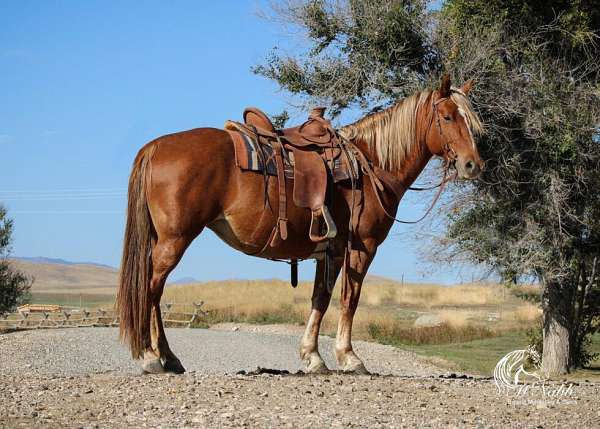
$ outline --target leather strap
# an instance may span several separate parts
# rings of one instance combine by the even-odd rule
[[[272,142],[273,150],[274,148],[278,182],[278,186],[279,204],[277,226],[281,239],[286,240],[288,235],[287,226],[287,212],[286,189],[286,183],[283,159],[283,145],[278,136],[277,140]]]
[[[401,220],[396,218],[388,212],[384,205],[376,185],[372,179],[372,177],[369,177],[373,190],[378,202],[380,207],[383,211],[386,216],[391,220],[398,223],[405,224],[414,224],[418,223],[427,217],[428,214],[432,211],[434,207],[441,195],[447,183],[455,178],[456,174],[448,177],[448,171],[447,166],[444,170],[444,177],[441,182],[438,191],[435,196],[430,206],[427,210],[419,219],[412,221],[407,221]],[[395,191],[394,193],[398,195]]]

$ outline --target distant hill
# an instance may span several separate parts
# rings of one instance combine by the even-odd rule
[[[82,293],[115,294],[118,282],[118,271],[114,268],[106,265],[91,263],[80,263],[48,258],[38,257],[34,258],[11,258],[11,264],[35,280],[32,287],[32,293]]]
[[[395,283],[399,283],[399,281],[397,280],[382,276],[373,274],[374,275],[368,274],[367,274],[365,278],[363,283],[366,284],[370,284]]]
[[[17,261],[29,262],[33,263],[44,264],[49,264],[72,265],[88,265],[100,267],[109,268],[114,270],[115,268],[108,265],[91,262],[75,262],[57,258],[37,257],[13,257],[10,259]]]
[[[115,294],[118,284],[118,270],[108,265],[91,262],[75,262],[57,258],[37,257],[13,257],[10,262],[21,271],[35,279],[32,289],[32,293],[72,293]],[[201,282],[193,277],[183,277],[169,282],[168,284],[177,285],[196,283]]]

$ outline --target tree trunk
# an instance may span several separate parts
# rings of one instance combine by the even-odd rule
[[[569,372],[570,364],[570,342],[571,317],[569,305],[570,301],[568,296],[560,285],[553,283],[546,283],[542,299],[543,317],[543,345],[542,370],[546,376],[551,377],[565,374]]]

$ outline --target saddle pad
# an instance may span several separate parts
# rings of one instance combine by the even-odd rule
[[[277,169],[273,152],[273,148],[269,145],[261,145],[255,140],[243,133],[236,131],[229,131],[233,138],[235,152],[236,166],[244,170],[250,171],[265,172],[269,175],[273,176],[277,176]],[[293,159],[291,159],[290,154],[286,152],[283,158],[284,162],[284,167],[286,178],[293,179]]]
[[[273,148],[269,145],[259,143],[254,139],[244,133],[237,131],[228,130],[234,143],[236,166],[247,171],[265,172],[271,176],[277,176],[277,171],[273,152]],[[334,182],[350,179],[349,174],[342,160],[342,156],[334,159]],[[283,158],[286,179],[294,179],[294,152],[286,150]],[[357,165],[354,170],[357,171]]]

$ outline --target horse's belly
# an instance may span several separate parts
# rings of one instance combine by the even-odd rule
[[[224,217],[220,217],[207,226],[223,241],[233,248],[240,251],[244,252],[248,245],[244,243],[243,238],[238,236],[231,226]]]
[[[289,259],[294,258],[305,259],[319,257],[325,246],[312,242],[308,237],[308,226],[310,222],[310,213],[307,209],[308,216],[306,220],[295,217],[295,222],[288,222],[288,238],[284,241],[277,235],[273,241],[272,234],[275,219],[266,220],[259,214],[255,216],[244,216],[239,219],[234,215],[222,215],[213,221],[208,226],[219,238],[233,248],[247,254],[267,258]],[[250,223],[246,219],[251,219]]]

